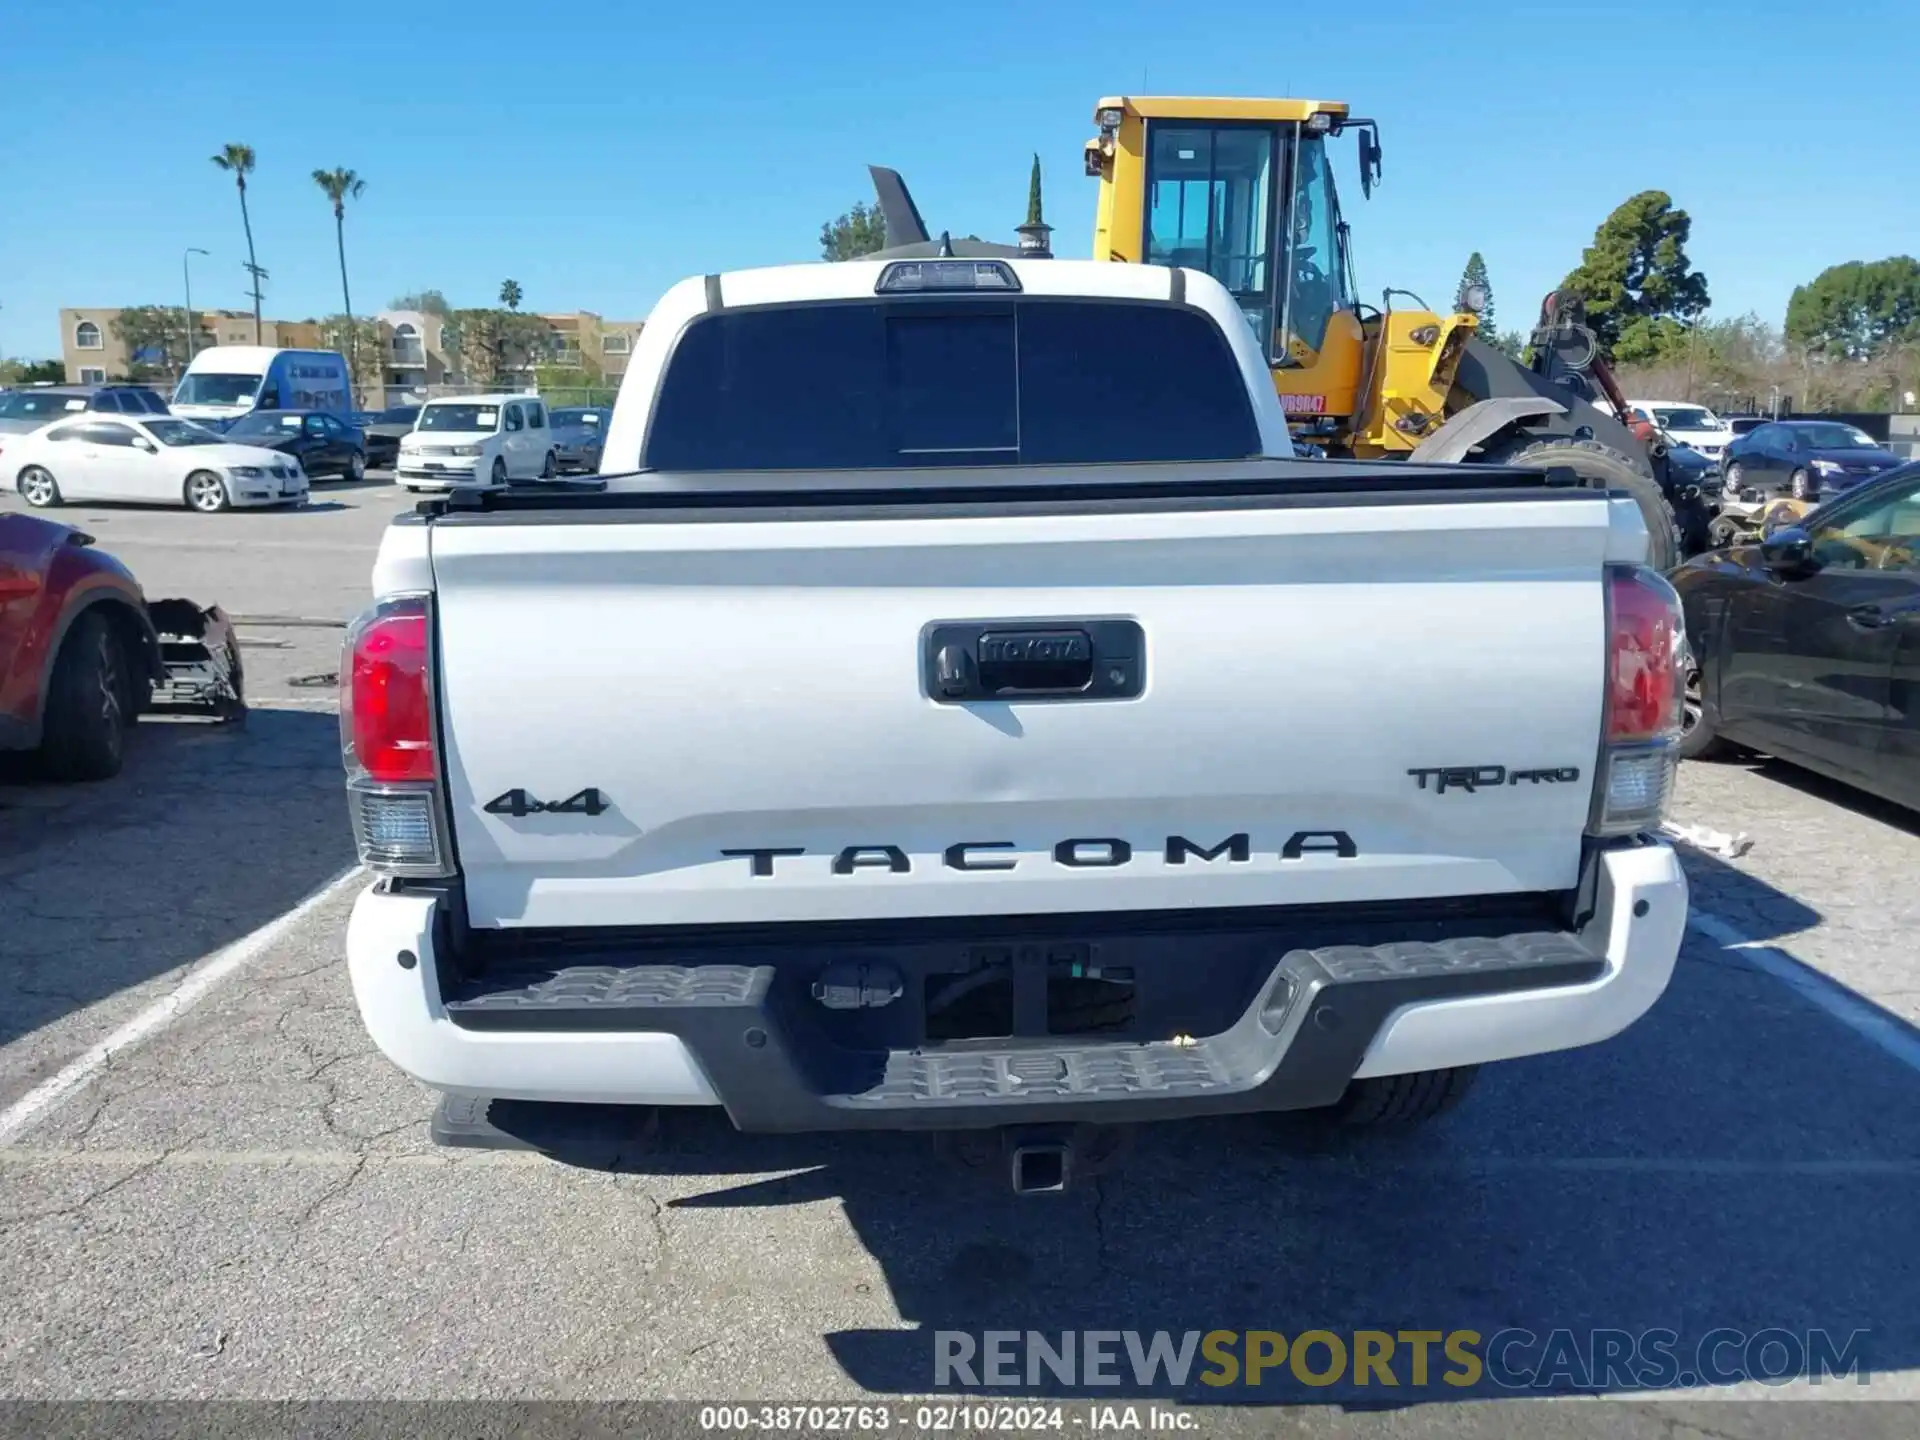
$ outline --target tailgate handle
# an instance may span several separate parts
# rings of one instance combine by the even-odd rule
[[[1064,621],[1016,621],[940,622],[926,628],[923,663],[928,694],[939,704],[999,699],[1043,700],[1124,699],[1139,696],[1143,683],[1143,635],[1137,623],[1124,620],[1072,620]]]

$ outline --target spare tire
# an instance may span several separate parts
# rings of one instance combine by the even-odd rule
[[[1664,574],[1679,564],[1682,554],[1682,535],[1673,509],[1646,463],[1597,440],[1562,437],[1530,437],[1523,435],[1491,448],[1479,457],[1480,462],[1543,469],[1559,466],[1573,470],[1588,488],[1619,490],[1635,499],[1649,534],[1648,565]]]

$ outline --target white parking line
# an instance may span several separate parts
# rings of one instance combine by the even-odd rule
[[[1689,927],[1729,951],[1741,957],[1909,1068],[1920,1071],[1920,1038],[1898,1018],[1888,1014],[1822,972],[1802,962],[1780,948],[1745,936],[1732,925],[1713,914],[1694,910],[1689,917]]]
[[[115,1053],[139,1043],[177,1019],[223,981],[271,948],[311,913],[359,880],[364,872],[356,865],[330,880],[291,909],[220,950],[191,971],[179,985],[0,1113],[0,1146],[11,1145],[18,1136],[91,1081]]]

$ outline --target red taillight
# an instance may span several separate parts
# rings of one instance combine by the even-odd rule
[[[1606,741],[1610,744],[1652,741],[1676,735],[1680,729],[1684,678],[1681,674],[1683,619],[1678,597],[1672,586],[1654,572],[1639,568],[1609,571],[1608,608],[1608,677]]]
[[[378,782],[432,781],[436,773],[429,682],[429,622],[424,600],[400,600],[383,604],[356,626],[351,636],[342,678],[345,683],[353,757],[368,779]]]

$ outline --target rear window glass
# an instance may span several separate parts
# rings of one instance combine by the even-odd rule
[[[1211,318],[1174,305],[1030,299],[983,301],[860,302],[724,312],[694,321],[674,349],[650,425],[644,464],[662,470],[854,469],[946,465],[1111,463],[1241,458],[1259,452],[1258,430],[1235,358]]]

